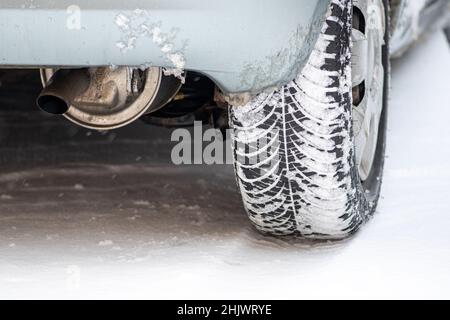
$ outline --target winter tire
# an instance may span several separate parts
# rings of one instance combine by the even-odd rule
[[[388,38],[388,2],[384,0],[332,0],[319,37],[305,67],[295,79],[288,84],[269,93],[261,93],[246,105],[230,107],[230,124],[232,131],[234,162],[238,186],[242,195],[245,208],[252,222],[261,232],[273,235],[295,235],[308,238],[329,239],[341,239],[353,234],[373,215],[379,199],[384,158],[387,103],[389,79]]]

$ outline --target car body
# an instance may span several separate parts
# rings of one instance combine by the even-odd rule
[[[161,35],[172,34],[165,45],[171,45],[183,61],[181,65],[184,69],[202,72],[212,79],[225,91],[232,93],[250,91],[257,92],[266,87],[275,86],[292,78],[312,48],[328,5],[329,0],[286,0],[282,6],[272,0],[231,1],[187,0],[134,0],[130,1],[110,0],[95,1],[83,0],[74,1],[70,0],[58,1],[45,0],[27,1],[7,0],[0,3],[0,25],[2,29],[0,40],[2,44],[0,64],[12,66],[60,66],[70,67],[107,65],[130,66],[152,65],[171,68],[180,66],[173,63],[162,50],[157,37],[141,35],[140,30],[144,25],[149,28],[159,28]],[[79,24],[69,25],[72,18],[79,19]],[[264,41],[259,40],[254,36],[264,34]],[[282,19],[282,24],[275,22]]]
[[[393,26],[391,44],[391,56],[396,57],[400,56],[420,35],[425,30],[433,24],[440,17],[444,16],[449,9],[449,0],[419,0],[413,1],[409,0],[392,0],[392,24]]]
[[[132,0],[128,1],[114,0],[64,0],[60,1],[46,0],[3,0],[0,4],[0,65],[7,67],[50,67],[113,66],[144,66],[149,65],[198,71],[209,77],[227,94],[254,93],[286,83],[292,79],[303,66],[312,49],[325,16],[330,0],[285,0],[281,3],[269,0],[249,0],[245,1],[231,0]],[[411,27],[418,21],[419,13],[427,3],[431,3],[434,11],[447,1],[406,0],[402,1],[393,0],[393,30],[396,43],[394,52],[398,53],[415,38],[417,30]],[[158,43],[158,34],[141,32],[143,27],[152,28],[168,38],[165,43]],[[164,46],[172,46],[173,57],[164,52]]]

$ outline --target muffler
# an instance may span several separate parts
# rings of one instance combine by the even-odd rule
[[[110,130],[127,125],[143,115],[156,111],[172,100],[181,88],[181,80],[172,76],[165,76],[161,68],[154,67],[143,70],[124,67],[115,68],[109,67],[100,67],[96,68],[72,69],[41,69],[41,76],[44,88],[37,100],[38,106],[45,112],[62,115],[71,121],[84,127],[97,130]]]

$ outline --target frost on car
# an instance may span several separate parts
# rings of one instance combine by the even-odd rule
[[[380,193],[383,168],[389,81],[389,56],[402,53],[439,14],[448,1],[440,0],[282,0],[215,1],[201,0],[61,1],[39,0],[29,1],[5,0],[0,3],[0,64],[5,68],[39,68],[44,88],[37,98],[37,103],[43,111],[62,116],[81,126],[98,130],[110,130],[125,126],[139,119],[147,123],[172,127],[193,125],[196,120],[223,130],[230,129],[233,158],[237,182],[249,218],[260,232],[275,235],[297,235],[302,237],[336,239],[353,234],[375,211]]]

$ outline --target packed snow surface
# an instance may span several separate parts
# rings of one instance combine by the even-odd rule
[[[4,80],[0,88],[2,109],[0,131],[2,172],[0,182],[0,298],[353,298],[450,298],[450,151],[449,100],[450,50],[443,34],[436,33],[424,39],[403,58],[394,62],[388,138],[388,155],[382,198],[376,216],[354,238],[341,242],[307,242],[267,238],[254,231],[245,215],[230,166],[174,166],[170,164],[170,131],[137,123],[124,129],[102,134],[78,128],[62,119],[44,116],[34,109],[32,98],[38,88],[8,88]],[[22,90],[29,90],[28,97]]]

